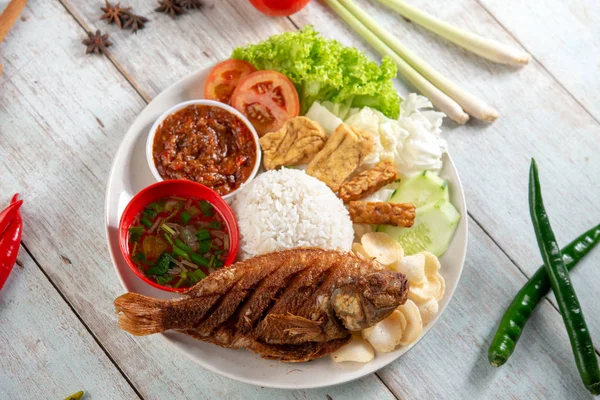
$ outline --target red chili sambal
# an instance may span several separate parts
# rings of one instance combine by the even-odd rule
[[[231,193],[249,178],[256,163],[256,143],[251,131],[239,117],[219,107],[203,105],[190,105],[168,116],[158,127],[154,138],[153,149],[153,159],[159,173],[164,179],[188,179],[202,184],[213,189],[222,196]]]

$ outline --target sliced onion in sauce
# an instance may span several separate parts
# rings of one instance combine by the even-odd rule
[[[168,272],[169,275],[179,275],[181,271],[182,270],[178,267],[172,267]]]
[[[153,233],[157,228],[160,224],[162,222],[163,218],[158,218],[148,231],[148,233]]]
[[[226,234],[222,231],[212,230],[214,231],[210,231],[211,236],[217,237],[218,238],[223,239],[225,235]]]

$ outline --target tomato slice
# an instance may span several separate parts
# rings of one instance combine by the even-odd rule
[[[250,3],[254,5],[258,10],[267,15],[272,16],[288,16],[293,14],[303,8],[310,0],[250,0]]]
[[[229,59],[218,64],[212,69],[207,78],[204,88],[204,99],[214,100],[229,104],[232,95],[240,80],[257,71],[253,65],[246,61],[241,60]]]
[[[291,81],[284,75],[276,71],[264,70],[253,73],[240,81],[231,99],[231,105],[245,115],[254,126],[261,138],[266,133],[275,131],[282,127],[286,121],[298,115],[300,110],[299,98],[296,89]]]

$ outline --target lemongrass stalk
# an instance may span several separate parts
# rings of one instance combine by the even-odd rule
[[[324,0],[333,10],[361,36],[377,51],[383,56],[388,56],[397,64],[398,72],[406,78],[418,91],[429,99],[435,107],[446,114],[451,119],[459,124],[463,124],[467,122],[469,117],[457,103],[433,85],[421,75],[365,26],[337,0]]]
[[[381,27],[374,19],[369,16],[351,0],[337,0],[364,25],[382,40],[396,53],[434,85],[455,101],[463,108],[465,112],[477,119],[491,122],[498,118],[499,114],[496,110],[488,105],[482,100],[463,89],[445,77],[403,44],[397,38]]]
[[[459,28],[429,14],[410,4],[403,0],[377,0],[381,3],[396,11],[401,15],[410,20],[477,55],[497,63],[520,66],[527,64],[531,56],[527,53],[494,40],[488,39]]]

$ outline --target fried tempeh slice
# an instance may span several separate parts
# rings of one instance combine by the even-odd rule
[[[338,195],[345,203],[361,199],[377,191],[386,185],[395,181],[398,177],[397,171],[391,161],[385,161],[378,164],[373,168],[363,172],[357,175],[351,179],[343,183],[338,191]]]
[[[349,211],[351,219],[355,223],[393,225],[393,226],[410,227],[413,225],[415,217],[415,205],[408,203],[367,202],[357,201],[351,201],[349,204]]]

